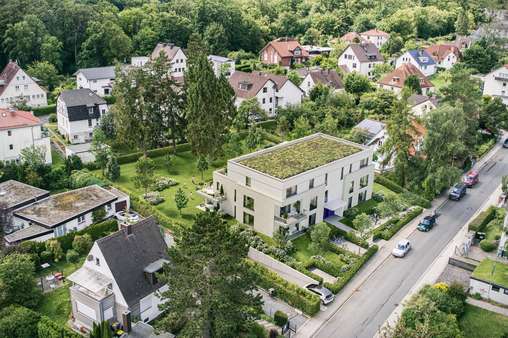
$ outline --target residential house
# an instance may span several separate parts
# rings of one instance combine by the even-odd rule
[[[213,70],[216,76],[218,77],[222,74],[223,74],[227,77],[231,76],[235,71],[235,61],[229,58],[213,55],[209,55],[208,58],[212,65]]]
[[[271,117],[275,116],[278,107],[285,107],[302,103],[304,93],[299,87],[289,80],[287,76],[276,75],[269,73],[265,73],[257,71],[250,73],[239,71],[235,71],[229,79],[229,83],[234,90],[236,95],[235,104],[238,108],[242,101],[256,97],[262,109]]]
[[[19,103],[24,103],[31,107],[38,107],[47,106],[47,95],[45,90],[31,77],[14,61],[10,61],[0,74],[0,108],[6,108],[11,107]]]
[[[385,123],[376,120],[368,119],[364,119],[352,129],[361,132],[365,140],[364,140],[363,144],[372,148],[373,151],[376,155],[377,159],[373,161],[375,170],[384,170],[389,169],[389,166],[385,164],[384,166],[382,163],[384,158],[378,151],[380,148],[388,138],[387,128]]]
[[[70,296],[73,325],[78,330],[90,331],[94,323],[105,321],[121,323],[124,331],[130,332],[135,318],[139,318],[142,322],[149,322],[158,316],[161,312],[158,306],[163,302],[159,292],[167,291],[167,286],[160,281],[157,274],[161,272],[165,263],[169,263],[168,248],[163,236],[161,229],[154,218],[150,217],[131,225],[125,225],[119,231],[95,241],[82,267],[69,276],[68,280],[72,282],[70,289]]]
[[[429,96],[417,94],[412,94],[407,100],[411,110],[414,116],[419,117],[424,117],[427,113],[433,109],[437,108],[438,104],[437,98],[434,96]]]
[[[183,78],[186,68],[187,57],[184,52],[183,49],[171,43],[158,43],[150,55],[150,59],[153,60],[157,59],[163,51],[171,66],[171,75],[176,78]]]
[[[116,76],[115,71],[115,66],[108,66],[104,67],[87,68],[80,69],[73,74],[76,76],[76,84],[78,89],[83,88],[89,89],[101,97],[108,96],[112,94],[112,90],[114,82]]]
[[[450,69],[460,60],[461,54],[460,50],[455,45],[451,44],[436,44],[429,47],[425,50],[434,60],[438,68],[446,69]]]
[[[81,230],[94,223],[94,211],[105,210],[104,219],[114,216],[116,212],[129,208],[129,196],[113,188],[106,189],[95,185],[85,187],[52,195],[42,199],[38,199],[33,203],[14,210],[12,224],[15,231],[3,238],[7,245],[15,245],[27,240],[37,241],[41,242],[53,238],[62,236],[69,232]],[[31,194],[27,194],[26,198],[31,198]]]
[[[106,101],[91,90],[87,88],[63,91],[60,95],[57,101],[57,120],[58,130],[71,144],[88,142],[92,140],[93,132],[94,128],[99,125],[101,116],[108,112],[108,106]]]
[[[300,64],[306,62],[309,58],[309,52],[303,48],[296,39],[284,37],[285,38],[279,38],[268,43],[260,52],[260,59],[263,64],[276,64],[284,67],[288,67],[294,64]]]
[[[466,36],[457,35],[455,39],[454,44],[461,52],[470,47],[472,43],[472,39],[470,37]]]
[[[146,56],[133,56],[135,57],[131,57],[131,66],[136,67],[143,67],[150,59],[150,57]]]
[[[301,90],[308,96],[310,92],[318,83],[325,85],[329,87],[336,92],[344,90],[344,86],[341,78],[336,70],[321,69],[315,70],[310,70],[303,80],[300,86]]]
[[[373,70],[375,65],[384,63],[384,59],[379,50],[373,43],[355,43],[349,45],[339,57],[338,62],[338,66],[346,66],[349,71],[353,72],[357,72],[370,78],[374,76]]]
[[[374,167],[372,163],[373,152],[371,148],[324,134],[319,133],[280,144],[229,160],[226,168],[213,172],[213,185],[197,192],[206,200],[199,208],[219,210],[241,222],[268,236],[273,236],[279,229],[290,235],[297,233],[330,217],[341,217],[344,211],[371,197],[374,178]]]
[[[331,47],[323,46],[308,45],[304,45],[301,47],[309,53],[309,58],[312,58],[319,55],[327,56],[331,53],[332,49]]]
[[[505,105],[508,105],[508,64],[505,65],[493,71],[486,75],[484,79],[483,94],[494,97],[498,97],[502,100]]]
[[[396,61],[396,66],[397,68],[404,64],[412,64],[426,76],[430,76],[436,73],[437,69],[436,68],[436,63],[430,54],[425,50],[410,50],[401,55]]]
[[[361,35],[356,32],[349,32],[340,37],[340,39],[341,41],[346,42],[349,44],[356,44],[364,42],[367,42]]]
[[[378,82],[378,87],[389,90],[399,95],[404,87],[405,80],[410,76],[413,75],[417,76],[420,80],[420,86],[422,90],[422,94],[426,95],[430,95],[434,90],[434,85],[427,78],[417,67],[410,63],[405,63],[407,64],[403,64],[391,72],[382,77]]]
[[[504,305],[508,305],[508,264],[494,259],[486,258],[475,268],[470,278],[470,286],[469,293],[473,295],[478,293],[482,298]]]
[[[21,157],[21,151],[26,148],[34,146],[42,150],[45,155],[45,162],[50,164],[52,160],[51,155],[50,138],[47,130],[43,126],[42,121],[31,112],[17,110],[13,108],[4,109],[0,108],[0,162],[5,161],[18,161]]]
[[[383,31],[376,29],[372,29],[361,33],[360,34],[360,35],[363,39],[376,45],[377,48],[380,49],[384,43],[385,44],[388,40],[390,36],[391,35]]]

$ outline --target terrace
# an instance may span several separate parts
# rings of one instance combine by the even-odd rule
[[[473,278],[489,283],[495,284],[504,288],[508,288],[508,264],[507,264],[486,258],[475,269],[472,274],[472,278]]]
[[[286,143],[239,158],[237,163],[279,179],[286,179],[315,168],[322,166],[349,156],[364,150],[359,146],[354,144],[340,139],[320,134],[316,134],[293,142]]]

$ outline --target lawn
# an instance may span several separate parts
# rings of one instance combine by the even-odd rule
[[[52,165],[56,167],[63,166],[64,166],[65,162],[64,158],[62,157],[61,153],[56,150],[52,148],[51,151],[52,161]]]
[[[70,301],[69,288],[70,283],[66,281],[66,285],[63,286],[49,293],[44,294],[41,303],[37,309],[38,312],[48,317],[53,320],[57,323],[61,325],[66,325],[67,320],[68,321],[71,310],[71,305]]]
[[[293,244],[296,251],[293,253],[293,257],[299,261],[304,263],[304,264],[310,260],[312,256],[317,255],[323,256],[327,260],[336,265],[341,266],[345,264],[336,253],[329,251],[317,253],[311,251],[308,247],[311,241],[310,237],[311,236],[307,233],[293,240]]]
[[[447,71],[441,71],[429,77],[429,79],[435,87],[436,91],[439,91],[449,83],[450,79],[450,73]]]
[[[486,234],[486,239],[489,240],[496,240],[496,236],[502,237],[501,236],[503,229],[503,225],[502,220],[495,219],[488,223],[488,224],[485,230]]]
[[[488,282],[494,283],[505,288],[508,288],[508,265],[504,263],[498,262],[488,258],[486,258],[477,266],[473,272],[472,277]]]
[[[463,331],[465,338],[499,338],[504,337],[507,332],[508,334],[508,317],[507,317],[467,304],[465,309],[465,314],[460,318],[459,323],[460,326]]]

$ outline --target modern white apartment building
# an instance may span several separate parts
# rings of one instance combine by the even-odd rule
[[[483,95],[486,95],[494,97],[498,97],[502,100],[505,105],[508,105],[508,64],[497,69],[486,75],[484,80]]]
[[[229,160],[225,169],[215,171],[213,177],[213,185],[198,192],[205,198],[205,203],[200,207],[208,209],[218,209],[243,223],[253,226],[255,230],[271,237],[280,229],[285,229],[287,234],[294,234],[322,221],[326,218],[335,215],[341,216],[345,210],[371,198],[374,178],[374,167],[372,163],[373,150],[368,147],[320,133],[301,138]]]

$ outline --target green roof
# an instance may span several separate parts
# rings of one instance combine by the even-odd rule
[[[336,139],[320,135],[310,138],[284,146],[276,147],[270,150],[239,161],[239,163],[248,167],[269,175],[281,179],[285,179],[351,155],[364,150],[359,146],[355,146]]]
[[[472,277],[504,287],[508,289],[508,264],[492,260],[487,258],[482,261],[475,269],[473,272]]]

